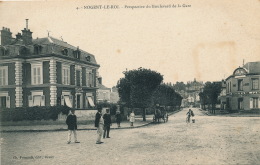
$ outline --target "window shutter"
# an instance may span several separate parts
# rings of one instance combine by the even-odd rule
[[[10,108],[10,96],[6,96],[6,107],[9,108]]]
[[[64,97],[65,96],[61,95],[61,105],[64,105]]]
[[[85,102],[85,108],[89,108],[89,105],[87,97],[89,96],[85,96],[85,100],[86,104]]]
[[[28,98],[28,106],[31,107],[33,106],[33,100],[31,95],[29,95]]]
[[[260,108],[260,96],[258,99],[258,108]]]
[[[42,95],[41,98],[41,106],[45,106],[45,95]]]
[[[250,109],[254,108],[253,107],[253,98],[250,98]]]
[[[74,107],[73,100],[73,96],[71,95],[69,96],[72,106],[73,107]]]

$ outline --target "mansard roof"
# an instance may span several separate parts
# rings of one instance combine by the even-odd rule
[[[249,74],[260,74],[260,61],[255,61],[257,62],[249,62],[244,65],[243,68],[245,68]]]

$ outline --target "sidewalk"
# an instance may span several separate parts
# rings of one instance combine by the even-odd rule
[[[67,126],[64,122],[64,125],[40,125],[20,126],[0,126],[1,130],[0,131],[1,133],[10,132],[44,132],[63,131],[67,131]],[[143,118],[140,116],[136,116],[134,124],[134,126],[130,126],[130,122],[128,121],[122,121],[120,125],[120,128],[118,128],[117,123],[113,122],[111,128],[112,129],[130,129],[137,128],[149,125],[149,124],[153,124],[153,115],[146,115],[146,121],[143,121]],[[79,131],[84,130],[96,130],[96,128],[94,126],[94,120],[93,123],[83,124],[78,124],[78,129]],[[169,113],[169,116],[179,112],[182,110],[179,110]],[[160,122],[163,123],[163,121]]]
[[[67,126],[64,122],[64,125],[42,125],[24,126],[1,126],[1,132],[40,132],[63,131],[67,131]],[[129,121],[125,121],[121,122],[120,127],[121,128],[118,128],[117,123],[112,123],[111,129],[129,129],[136,128],[148,125],[154,122],[151,116],[149,115],[146,119],[146,121],[141,121],[144,119],[140,118],[136,118],[134,124],[135,125],[131,127]],[[96,128],[94,126],[94,120],[93,123],[85,124],[78,124],[78,130],[96,130]]]
[[[245,111],[233,113],[228,113],[227,111],[223,110],[217,110],[216,109],[215,114],[211,113],[207,110],[198,109],[205,115],[212,116],[216,116],[231,117],[260,117],[260,113],[250,113],[250,110],[248,113]]]

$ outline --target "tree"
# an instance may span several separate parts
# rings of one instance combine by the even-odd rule
[[[153,71],[149,69],[140,68],[136,70],[132,70],[124,72],[125,77],[120,79],[118,82],[117,86],[119,94],[120,99],[120,103],[121,102],[125,103],[128,106],[133,108],[134,107],[143,109],[143,118],[144,122],[146,120],[145,113],[145,108],[149,107],[151,105],[152,101],[152,95],[155,90],[161,83],[163,79],[163,76],[159,73],[155,71]]]
[[[218,97],[221,91],[221,83],[216,82],[210,83],[212,82],[206,82],[205,85],[204,89],[202,93],[203,94],[200,94],[204,100],[205,103],[211,104],[211,109],[212,113],[215,113],[215,105],[216,105],[218,101]]]
[[[182,99],[183,98],[179,95],[181,94],[176,93],[173,87],[172,87],[168,85],[162,84],[158,86],[153,95],[153,101],[156,105],[157,104],[164,106],[172,106],[176,107],[176,106],[180,107]]]
[[[182,91],[181,90],[185,91],[186,89],[186,85],[182,82],[176,82],[175,86],[174,84],[174,89],[178,91]]]

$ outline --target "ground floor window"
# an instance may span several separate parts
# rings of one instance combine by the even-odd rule
[[[253,108],[258,108],[259,107],[258,102],[258,98],[253,98]]]
[[[36,106],[45,106],[45,96],[43,95],[43,91],[33,91],[32,90],[31,95],[28,96],[28,103],[29,107]]]
[[[255,109],[259,108],[260,100],[260,98],[256,97],[252,97],[251,99],[250,97],[250,107],[251,109]]]
[[[0,92],[0,108],[10,108],[10,97],[8,93],[9,92]]]
[[[6,104],[6,98],[7,97],[4,96],[0,97],[0,108],[6,108],[7,107]]]
[[[86,98],[86,108],[96,107],[95,106],[94,101],[92,100],[94,100],[92,95],[88,95],[87,93]]]
[[[70,95],[65,95],[63,96],[62,97],[62,102],[63,104],[61,105],[65,105],[71,108],[73,108],[72,103],[72,96]]]

